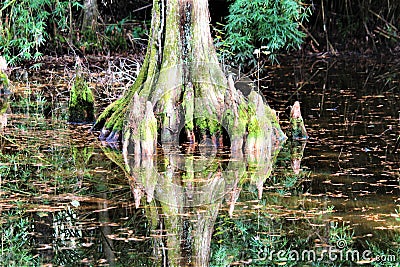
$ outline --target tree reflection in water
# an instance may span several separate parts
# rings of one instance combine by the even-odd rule
[[[264,183],[269,177],[281,147],[280,143],[273,144],[269,137],[266,149],[251,152],[244,154],[240,151],[233,153],[221,150],[212,152],[213,147],[207,148],[190,144],[184,147],[185,151],[181,151],[181,147],[165,144],[157,155],[138,156],[133,154],[125,153],[124,158],[130,178],[130,185],[135,198],[135,207],[144,206],[154,238],[154,256],[158,266],[209,266],[211,242],[215,221],[224,201],[229,205],[229,215],[232,216],[243,185],[247,181],[256,186],[258,193],[258,198],[261,199]],[[302,159],[296,156],[297,163],[295,165],[298,171],[298,161]],[[304,145],[300,145],[300,150],[304,150]]]

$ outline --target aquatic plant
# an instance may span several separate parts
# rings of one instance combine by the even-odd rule
[[[337,246],[343,243],[343,247],[340,247],[340,249],[347,248],[345,249],[349,249],[352,247],[353,241],[353,236],[354,234],[351,229],[349,225],[345,225],[345,223],[340,223],[335,221],[331,221],[333,222],[330,222],[329,235],[329,243],[333,246]]]
[[[36,84],[32,84],[28,80],[25,85],[22,93],[14,94],[10,98],[10,107],[13,113],[21,113],[27,116],[33,116],[37,119],[43,119],[45,116],[44,112],[48,107],[51,103],[48,103],[43,91],[33,91],[32,88],[38,85]],[[19,127],[23,127],[20,124]]]
[[[19,209],[12,211],[2,212],[2,219],[0,223],[1,241],[1,247],[0,260],[2,265],[11,267],[28,266],[39,266],[40,258],[36,257],[32,249],[32,237],[30,234],[32,229],[32,225],[31,221],[21,209]]]

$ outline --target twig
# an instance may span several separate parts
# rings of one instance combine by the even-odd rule
[[[130,12],[133,13],[134,13],[147,8],[153,5],[151,4],[149,4],[145,6],[132,11]]]
[[[397,31],[399,30],[392,24],[385,19],[380,16],[380,15],[369,9],[370,14],[371,13],[384,22],[388,25],[389,25],[394,29]]]
[[[316,44],[318,46],[320,45],[316,39],[314,37],[302,23],[300,23],[300,25],[304,32],[305,31],[307,34]]]

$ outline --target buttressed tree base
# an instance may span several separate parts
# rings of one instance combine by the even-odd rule
[[[101,137],[109,142],[116,142],[121,139],[126,152],[138,154],[154,154],[156,141],[162,144],[179,142],[180,132],[185,133],[187,141],[194,143],[208,138],[216,145],[228,139],[233,151],[243,150],[251,152],[261,152],[277,140],[286,138],[279,125],[275,111],[269,107],[260,94],[254,91],[246,96],[236,89],[232,78],[225,75],[218,61],[217,56],[212,40],[209,24],[210,19],[207,0],[153,0],[151,27],[146,55],[142,67],[134,84],[123,97],[107,107],[97,120],[95,128],[102,129]]]

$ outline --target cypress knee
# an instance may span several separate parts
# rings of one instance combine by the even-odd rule
[[[92,122],[95,120],[94,113],[94,98],[93,94],[86,81],[85,81],[80,69],[80,61],[81,60],[77,59],[77,68],[75,80],[71,88],[70,93],[70,97],[68,106],[69,108],[69,112],[68,121],[70,122],[79,123]]]
[[[296,101],[293,106],[291,110],[290,116],[291,132],[292,139],[296,140],[307,139],[308,137],[307,133],[301,113],[300,106],[300,102]]]

